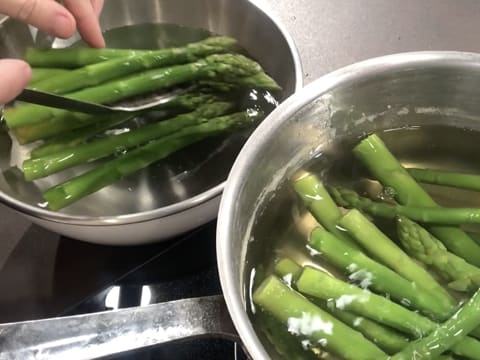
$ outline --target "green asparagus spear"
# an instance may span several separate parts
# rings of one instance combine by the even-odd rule
[[[397,230],[400,242],[408,253],[411,256],[427,265],[432,266],[445,280],[449,281],[448,286],[459,291],[475,291],[480,288],[480,269],[468,263],[463,259],[449,252],[441,242],[419,225],[405,217],[399,217],[397,221]]]
[[[93,161],[114,154],[120,149],[124,151],[148,142],[149,141],[171,134],[185,127],[200,124],[206,122],[211,118],[217,117],[223,115],[233,107],[233,104],[226,102],[216,102],[203,105],[193,112],[179,115],[171,119],[160,121],[122,134],[110,136],[94,141],[79,145],[73,148],[67,148],[58,152],[42,157],[25,160],[22,167],[25,179],[29,181],[48,176],[55,173],[80,164]]]
[[[300,340],[296,335],[289,333],[286,326],[285,326],[270,314],[262,310],[261,308],[252,306],[252,311],[254,314],[252,321],[256,329],[260,330],[263,333],[273,346],[277,352],[282,358],[296,360],[318,360],[316,353],[321,352],[321,348],[317,344],[312,344],[306,339]],[[258,265],[256,268],[254,279],[253,277],[252,289],[256,289],[266,277],[263,265]]]
[[[435,333],[439,326],[438,324],[420,315],[390,301],[383,297],[358,288],[333,277],[319,270],[314,269],[306,266],[297,282],[297,287],[300,292],[314,297],[329,301],[330,306],[334,306],[342,310],[345,309],[357,314],[377,321],[383,324],[391,326],[396,329],[406,332],[418,338],[428,334]],[[460,339],[460,341],[450,349],[455,353],[460,353],[468,358],[477,359],[480,355],[480,342],[472,338],[468,338],[467,342]],[[477,326],[469,326],[464,334],[466,335]],[[435,355],[439,355],[449,349],[447,348]],[[474,321],[471,325],[475,324],[480,325]]]
[[[53,141],[52,136],[62,136],[67,132],[97,123],[103,119],[96,115],[92,115],[74,112],[72,112],[60,117],[54,117],[37,124],[18,127],[12,130],[18,141],[23,144],[37,140],[49,138]],[[212,95],[199,93],[197,91],[181,95],[169,102],[157,106],[151,110],[160,111],[171,111],[175,112],[192,110],[205,103],[213,101],[218,98]]]
[[[257,322],[257,326],[266,336],[272,344],[277,352],[281,355],[282,358],[290,360],[317,360],[319,359],[311,349],[316,346],[306,339],[301,341],[294,335],[289,333],[282,323],[280,322],[271,315],[262,311],[258,311],[255,315]]]
[[[294,189],[308,209],[318,222],[338,238],[351,246],[357,248],[357,244],[349,236],[345,231],[341,231],[337,226],[337,222],[341,218],[342,214],[340,210],[330,196],[319,178],[312,174],[307,174],[294,181],[293,185]]]
[[[354,154],[384,186],[390,187],[394,189],[396,198],[402,205],[417,206],[434,207],[438,206],[425,190],[413,179],[386,147],[382,141],[377,135],[373,134],[360,142],[354,149]],[[480,266],[480,246],[459,228],[448,226],[440,226],[429,226],[428,228],[439,240],[443,242],[448,249],[473,265]]]
[[[334,235],[321,228],[317,228],[312,231],[309,241],[309,245],[314,249],[318,251],[320,256],[343,271],[349,274],[349,279],[358,283],[363,288],[370,288],[379,293],[386,295],[408,307],[421,312],[436,320],[443,320],[447,318],[456,310],[456,306],[444,301],[438,301],[436,296],[428,291],[407,280],[400,275],[389,268],[377,262],[366,255],[360,249],[350,247],[349,245],[337,240]]]
[[[49,139],[41,145],[33,149],[30,154],[30,158],[37,158],[53,154],[66,149],[74,147],[83,143],[96,135],[100,134],[133,118],[136,114],[130,114],[123,116],[119,114],[115,114],[115,116],[110,115],[102,116],[100,120],[92,124]]]
[[[55,136],[49,138],[41,145],[32,150],[30,157],[36,158],[52,154],[65,149],[74,147],[83,143],[90,138],[124,122],[138,114],[112,114],[102,116],[91,116],[91,124],[87,124],[83,127]],[[221,99],[217,97],[206,93],[196,92],[184,94],[167,103],[160,105],[152,110],[164,112],[168,113],[171,110],[177,113],[181,112],[192,111],[198,107]],[[74,120],[65,123],[66,126],[70,126]],[[55,129],[63,128],[57,123]],[[79,115],[77,112],[75,115]]]
[[[385,218],[392,219],[399,215],[406,216],[413,220],[425,223],[444,224],[480,224],[480,208],[455,208],[433,207],[420,207],[414,206],[394,205],[376,201],[361,196],[352,190],[341,187],[328,187],[329,193],[338,205],[347,208],[356,208],[364,211],[372,215]]]
[[[357,332],[313,304],[274,276],[270,276],[254,291],[253,298],[254,303],[265,311],[271,314],[284,324],[288,326],[289,332],[307,338],[312,344],[319,344],[328,351],[340,356],[346,360],[371,360],[386,356],[384,352]]]
[[[189,44],[183,47],[163,49],[145,53],[137,56],[117,58],[79,68],[58,76],[48,78],[35,84],[35,88],[44,91],[60,94],[68,93],[80,89],[99,85],[110,80],[149,69],[182,64],[193,62],[208,55],[227,52],[237,45],[236,40],[230,37],[211,37],[204,40]]]
[[[259,64],[241,55],[235,54],[215,54],[192,63],[148,70],[139,74],[134,74],[92,87],[65,95],[71,98],[87,101],[93,101],[104,104],[113,102],[130,97],[170,87],[198,79],[219,79],[239,84],[241,86],[249,86],[253,75],[260,86],[269,89],[280,89],[277,83],[263,72]],[[72,112],[36,105],[25,105],[7,109],[5,113],[5,119],[9,129],[27,125],[37,124],[54,117],[58,120],[69,116]],[[242,79],[246,80],[246,84],[242,84]]]
[[[365,289],[358,288],[357,286],[348,284],[325,273],[307,266],[303,271],[297,282],[297,287],[300,292],[329,302],[329,305],[341,310],[346,310],[373,320],[417,337],[421,337],[433,331],[436,327],[434,322],[393,302],[379,295],[374,294]]]
[[[320,253],[315,256],[320,256],[338,268],[349,274],[349,280],[353,281],[363,288],[370,288],[395,300],[403,305],[420,312],[428,316],[436,321],[444,321],[456,311],[457,307],[448,303],[438,302],[437,297],[429,292],[418,287],[390,269],[368,257],[361,251],[355,248],[352,248],[336,239],[334,235],[321,228],[317,228],[312,231],[308,244]],[[473,330],[471,335],[480,338],[480,328]]]
[[[282,278],[288,285],[295,284],[302,272],[302,266],[301,266],[292,260],[288,258],[283,258],[276,263],[274,268],[275,274]]]
[[[429,169],[408,168],[407,170],[411,176],[421,183],[434,184],[460,188],[478,191],[480,190],[480,175],[437,170]]]
[[[410,258],[406,253],[384,234],[358,210],[352,209],[340,219],[339,225],[348,230],[352,237],[356,239],[369,253],[383,263],[420,287],[425,289],[436,295],[438,299],[437,301],[448,305],[454,306],[455,302],[448,292],[421,266]]]
[[[327,306],[326,302],[316,303],[316,304],[350,327],[359,331],[368,339],[374,343],[384,351],[389,354],[395,353],[403,349],[408,343],[408,338],[392,329],[384,326],[366,318],[358,316],[349,312],[337,309],[331,306]],[[283,279],[288,284],[295,285],[302,273],[303,268],[292,260],[287,258],[282,258],[275,266],[275,274]]]
[[[208,122],[198,125],[186,127],[170,135],[154,141],[128,152],[122,156],[98,166],[87,172],[47,190],[43,195],[44,199],[48,202],[48,207],[53,210],[58,210],[122,178],[148,166],[153,163],[166,157],[176,151],[202,139],[240,126],[244,126],[251,123],[252,119],[245,111],[212,119]]]
[[[32,75],[29,86],[31,87],[35,84],[45,79],[63,75],[69,72],[69,71],[65,69],[53,68],[32,68]]]
[[[115,49],[109,48],[99,49],[83,47],[73,47],[71,48],[45,49],[27,48],[25,55],[25,60],[33,67],[56,68],[64,68],[69,69],[83,66],[121,57],[128,57],[140,55],[151,52],[152,50]]]
[[[99,120],[103,119],[103,117],[81,113],[71,112],[68,116],[66,115],[59,118],[52,117],[39,123],[31,125],[20,126],[10,130],[20,144],[24,144],[39,140],[51,138],[58,135],[61,136],[68,132],[74,131],[92,124]]]
[[[391,360],[434,359],[439,355],[452,348],[453,352],[457,348],[461,347],[465,338],[472,330],[480,325],[480,290],[478,290],[470,300],[464,305],[448,320],[440,326],[428,336],[411,343],[403,350],[392,357]],[[471,358],[480,359],[480,350],[477,350],[476,356]],[[473,339],[470,339],[474,346],[479,342]]]

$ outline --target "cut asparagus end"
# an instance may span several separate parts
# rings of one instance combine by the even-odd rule
[[[286,277],[290,279],[290,284],[295,284],[302,272],[302,267],[298,264],[292,260],[288,258],[284,258],[279,261],[275,264],[274,272],[280,277],[285,280]]]

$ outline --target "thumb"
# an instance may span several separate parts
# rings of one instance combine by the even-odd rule
[[[2,80],[0,83],[0,104],[4,104],[15,98],[27,85],[31,77],[31,70],[29,66],[26,62],[20,60],[6,59],[2,59],[0,62],[0,77]]]

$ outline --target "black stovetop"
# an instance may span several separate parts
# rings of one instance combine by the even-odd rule
[[[156,303],[185,298],[220,294],[221,290],[216,265],[215,242],[215,221],[189,233],[168,241],[144,246],[116,247],[94,245],[61,237],[49,238],[47,231],[32,225],[15,247],[0,271],[0,316],[0,322],[9,322],[94,312]],[[180,359],[241,359],[246,358],[237,344],[225,340],[203,338],[151,348],[117,356],[113,359]]]

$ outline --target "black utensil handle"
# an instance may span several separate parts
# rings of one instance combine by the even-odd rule
[[[35,104],[67,110],[88,113],[106,113],[114,111],[107,107],[97,104],[90,103],[88,102],[78,101],[61,96],[36,90],[28,89],[24,89],[16,98],[16,100],[22,101]]]

